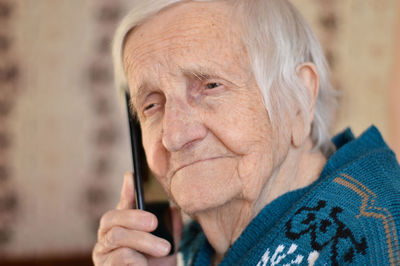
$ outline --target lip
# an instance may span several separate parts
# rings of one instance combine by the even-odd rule
[[[172,176],[174,175],[180,170],[184,168],[195,164],[198,163],[206,161],[215,160],[215,159],[228,158],[225,156],[218,156],[214,157],[211,157],[209,158],[196,160],[192,162],[184,164],[180,166],[173,171],[173,175]]]

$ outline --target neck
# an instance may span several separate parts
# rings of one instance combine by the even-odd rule
[[[255,216],[268,204],[278,197],[290,191],[308,186],[318,178],[322,169],[326,162],[326,159],[322,153],[318,151],[312,152],[312,144],[311,140],[307,140],[301,147],[289,149],[288,153],[284,160],[274,170],[272,175],[268,177],[261,191],[256,199],[250,196],[242,195],[222,206],[196,214],[194,218],[200,223],[209,242],[215,251],[213,258],[214,264],[218,264],[223,258],[228,250],[233,244]]]

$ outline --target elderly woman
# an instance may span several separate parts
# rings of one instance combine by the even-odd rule
[[[315,264],[400,265],[399,237],[400,233],[400,168],[392,151],[386,145],[376,128],[372,127],[356,140],[349,129],[331,140],[328,133],[336,105],[336,95],[329,82],[327,65],[321,47],[314,34],[297,10],[287,0],[201,1],[158,0],[142,2],[124,19],[116,33],[113,52],[117,86],[121,91],[130,90],[132,108],[140,122],[146,156],[151,171],[164,188],[176,209],[174,217],[175,240],[180,242],[179,255],[168,256],[170,243],[151,234],[158,222],[153,213],[132,209],[134,203],[132,175],[126,174],[118,207],[102,216],[93,258],[96,265],[175,265],[182,261],[188,265],[268,265]],[[189,215],[192,219],[181,232],[180,211]]]

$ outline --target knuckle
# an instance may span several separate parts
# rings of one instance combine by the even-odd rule
[[[101,245],[98,243],[96,243],[95,247],[92,254],[92,260],[94,264],[94,266],[97,266],[106,265],[106,260],[107,256],[104,254],[103,254]]]
[[[136,265],[140,266],[147,265],[147,259],[141,254],[131,249],[127,248],[121,248],[119,253],[118,255],[120,259],[120,263],[123,265]]]
[[[106,235],[105,240],[107,246],[112,247],[117,247],[118,244],[123,235],[123,229],[119,227],[112,227]]]
[[[98,258],[99,257],[100,249],[100,244],[97,242],[94,247],[92,253],[92,259],[94,260]]]
[[[106,232],[107,226],[109,223],[110,216],[112,216],[112,211],[108,211],[102,216],[99,223],[99,227],[97,233],[98,240],[100,240],[105,232]]]
[[[115,211],[114,210],[110,210],[108,211],[101,217],[100,222],[100,228],[104,228],[105,227],[109,224],[110,224],[110,223],[115,215]]]

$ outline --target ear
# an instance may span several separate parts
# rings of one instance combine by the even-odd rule
[[[293,121],[292,134],[292,144],[296,147],[301,146],[306,140],[310,133],[311,129],[311,125],[313,120],[314,112],[315,105],[319,90],[319,77],[317,69],[314,63],[304,63],[296,68],[296,73],[301,82],[303,86],[307,91],[308,102],[305,103],[306,105],[302,107],[299,107]]]

